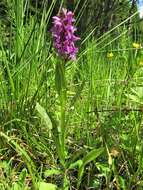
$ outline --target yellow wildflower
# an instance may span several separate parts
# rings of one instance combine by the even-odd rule
[[[135,43],[131,44],[134,46],[132,47],[138,49],[141,48],[141,44]]]
[[[113,58],[114,54],[112,52],[108,52],[107,54],[107,58],[109,58],[109,59]]]
[[[138,64],[140,65],[138,66],[143,66],[143,60],[140,60]]]

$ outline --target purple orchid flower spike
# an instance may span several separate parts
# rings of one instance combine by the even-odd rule
[[[76,55],[78,51],[78,49],[79,48],[75,47],[75,42],[79,40],[80,40],[80,38],[74,35],[75,31],[77,30],[75,26],[72,24],[75,22],[74,15],[75,14],[70,11],[66,11],[68,10],[64,8],[62,8],[59,14],[59,15],[53,17],[53,26],[51,30],[52,31],[52,35],[54,40],[54,46],[60,56],[61,56],[66,60],[76,60]]]

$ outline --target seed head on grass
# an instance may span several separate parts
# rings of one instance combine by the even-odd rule
[[[81,38],[78,37],[74,35],[75,31],[77,30],[75,26],[73,25],[75,21],[74,17],[74,13],[70,12],[72,11],[67,11],[67,9],[62,8],[59,14],[58,15],[53,17],[53,26],[51,30],[52,31],[52,35],[54,40],[54,46],[58,54],[64,58],[66,60],[76,60],[76,55],[78,51],[78,49],[79,48],[75,47],[75,42]]]

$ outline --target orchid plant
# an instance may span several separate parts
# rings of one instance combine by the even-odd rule
[[[66,113],[67,95],[66,80],[65,73],[66,67],[66,63],[71,60],[71,61],[75,61],[76,59],[76,55],[78,51],[78,49],[75,45],[76,40],[77,41],[81,39],[74,34],[77,29],[74,25],[75,20],[74,17],[74,13],[64,8],[63,8],[59,11],[58,15],[53,17],[53,26],[51,30],[53,39],[53,45],[59,57],[58,61],[56,65],[55,74],[55,84],[59,99],[60,105],[60,115],[58,131],[58,142],[56,138],[56,142],[57,150],[60,160],[60,161],[64,169],[64,181],[63,186],[66,185],[67,181],[66,168],[66,162],[67,152],[65,147],[66,131]]]

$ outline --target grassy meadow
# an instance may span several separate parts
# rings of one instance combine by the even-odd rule
[[[9,13],[10,24],[6,26],[0,21],[0,130],[0,190],[91,190],[143,190],[143,184],[143,99],[143,60],[142,37],[135,35],[133,40],[131,32],[126,26],[129,20],[134,17],[136,13],[98,38],[94,37],[92,31],[89,33],[77,43],[79,50],[76,61],[69,61],[64,65],[62,58],[57,55],[53,47],[50,29],[46,27],[51,21],[51,16],[55,5],[55,1],[52,2],[48,10],[43,8],[39,21],[35,16],[28,14],[27,7],[23,0],[16,0],[15,2],[9,1]],[[77,19],[81,15],[76,15]]]

